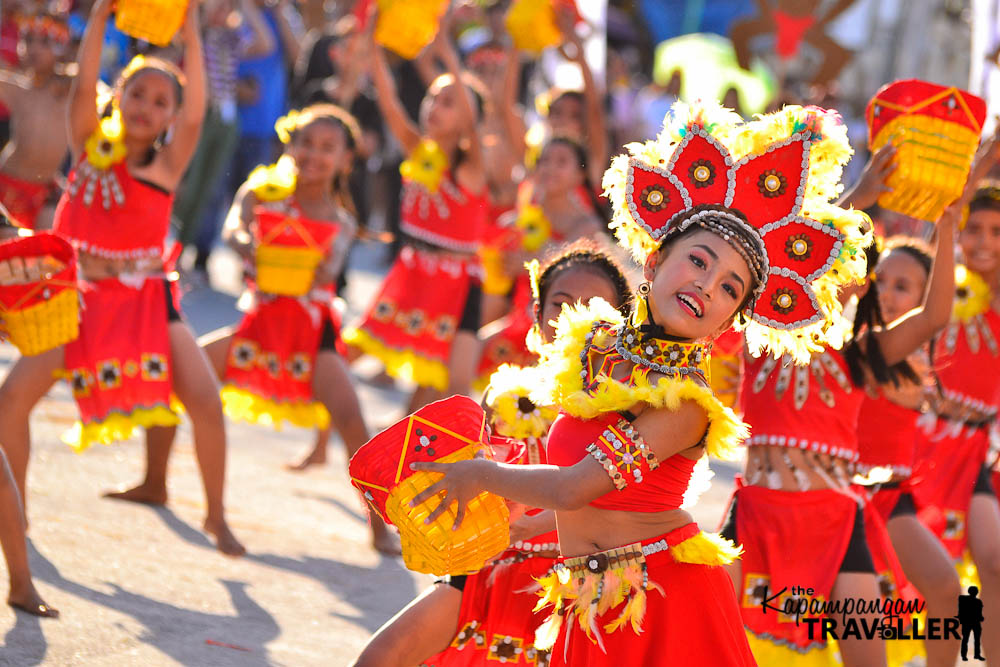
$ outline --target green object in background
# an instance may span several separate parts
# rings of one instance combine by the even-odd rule
[[[727,38],[713,33],[694,33],[663,41],[656,48],[654,56],[653,79],[656,84],[666,87],[675,71],[680,71],[682,80],[680,98],[685,101],[715,99],[722,101],[727,91],[732,87],[737,91],[743,112],[748,115],[763,112],[777,93],[777,83],[774,75],[760,59],[754,59],[750,71],[739,68],[731,41]]]

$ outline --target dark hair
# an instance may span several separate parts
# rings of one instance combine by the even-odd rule
[[[973,213],[979,210],[991,210],[1000,212],[1000,182],[993,180],[984,181],[977,190],[969,204],[969,214]]]
[[[472,93],[474,100],[474,109],[477,114],[473,125],[478,125],[482,120],[486,111],[488,92],[485,86],[478,77],[467,71],[462,71],[457,82],[449,71],[435,78],[431,86],[446,77],[459,84]],[[463,163],[467,156],[465,150],[459,147],[454,155],[448,156],[452,171]]]
[[[115,86],[116,96],[120,96],[129,85],[142,74],[148,72],[156,72],[170,79],[174,88],[177,106],[180,107],[183,101],[183,92],[186,80],[180,69],[171,62],[155,57],[136,56],[121,72]],[[156,155],[166,142],[168,131],[164,130],[147,152],[141,166],[146,166],[152,163]],[[110,115],[112,110],[109,104],[102,115]]]
[[[551,110],[553,106],[564,99],[572,99],[576,101],[581,105],[585,105],[585,98],[583,92],[578,90],[566,89],[562,89],[553,87],[547,93],[548,99],[547,110]]]
[[[303,108],[295,117],[297,122],[292,126],[287,128],[290,143],[295,141],[303,129],[314,123],[327,123],[339,128],[343,133],[348,149],[352,152],[356,151],[361,132],[358,122],[350,113],[338,106],[326,103],[316,103]],[[350,189],[350,178],[351,170],[349,162],[349,168],[339,173],[335,174],[332,186],[333,192],[338,204],[355,216],[357,212]]]
[[[551,145],[564,145],[572,150],[583,175],[583,185],[589,202],[593,208],[595,213],[601,220],[605,229],[610,221],[607,208],[597,195],[596,190],[591,180],[589,171],[587,150],[582,143],[571,137],[563,135],[559,135],[550,138],[546,141],[539,152],[540,157]]]
[[[538,295],[534,312],[536,322],[540,324],[541,309],[548,296],[548,292],[556,278],[572,269],[579,268],[599,273],[611,282],[619,301],[617,307],[623,314],[627,314],[632,295],[631,289],[622,269],[616,260],[604,251],[595,243],[588,239],[580,239],[563,247],[544,259],[538,277]]]
[[[687,219],[703,211],[719,210],[717,206],[703,205],[695,205],[672,223],[672,230],[664,236],[657,250],[661,255],[660,261],[668,255],[671,247],[680,240],[699,231],[714,232],[697,224],[691,224],[681,230],[680,225]],[[748,286],[743,300],[734,313],[734,319],[738,316],[742,318],[742,312],[752,303],[759,280],[752,267],[749,267],[753,284]],[[752,239],[747,231],[741,227],[731,227],[731,232],[745,242],[752,242],[756,245],[756,241]],[[730,215],[734,215],[743,221],[749,228],[749,222],[743,213],[735,209],[728,209],[724,212]]]
[[[906,360],[890,366],[887,363],[878,341],[872,334],[875,329],[884,327],[886,323],[880,307],[877,281],[870,278],[867,292],[859,299],[853,325],[853,339],[845,346],[843,354],[852,383],[856,387],[864,387],[866,383],[866,370],[868,370],[879,385],[891,384],[898,388],[902,379],[918,385],[921,381],[919,376]],[[869,274],[873,271],[878,261],[880,254],[874,241],[864,250]],[[860,336],[867,330],[870,335],[865,339],[863,347],[859,341]],[[915,245],[912,250],[904,251],[911,254],[917,251]]]

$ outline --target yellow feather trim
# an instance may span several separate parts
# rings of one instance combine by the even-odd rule
[[[496,432],[504,436],[520,440],[531,437],[539,438],[545,435],[558,414],[558,408],[548,405],[537,405],[528,398],[540,380],[537,367],[526,367],[504,364],[492,374],[485,398],[486,404],[493,412],[493,426]]]
[[[249,175],[246,183],[248,188],[252,191],[258,200],[266,202],[281,201],[292,195],[295,191],[297,180],[297,169],[293,157],[284,154],[275,164],[258,166]]]
[[[149,408],[135,408],[129,414],[113,413],[104,419],[83,424],[79,420],[62,436],[62,440],[78,452],[82,452],[94,444],[110,444],[130,438],[137,427],[147,428],[157,426],[174,426],[180,423],[176,412],[162,404]]]
[[[584,391],[581,375],[583,366],[580,356],[586,344],[586,336],[592,329],[595,322],[602,321],[617,327],[623,323],[622,314],[600,298],[594,298],[586,305],[564,306],[556,322],[556,339],[540,349],[542,359],[538,366],[541,382],[530,398],[537,404],[557,405],[570,414],[583,419],[591,419],[602,413],[622,411],[642,402],[659,409],[678,410],[683,401],[694,401],[707,413],[709,424],[705,447],[711,456],[722,459],[736,459],[739,445],[749,436],[749,427],[715,397],[710,388],[688,379],[660,378],[654,386],[645,378],[639,378],[634,386],[606,377],[594,392]]]
[[[231,385],[226,385],[220,390],[225,414],[234,420],[257,424],[273,426],[276,430],[280,430],[285,420],[295,426],[309,429],[314,428],[323,429],[330,425],[330,415],[322,403],[315,401],[280,402],[257,394],[249,390]]]
[[[742,547],[716,533],[700,532],[675,546],[668,547],[673,559],[679,562],[714,566],[727,565],[740,558],[743,553]]]
[[[364,352],[381,360],[387,373],[392,377],[416,383],[421,386],[429,386],[444,392],[448,385],[448,368],[446,364],[426,357],[411,349],[398,349],[390,347],[364,330],[356,328],[344,329],[342,338],[346,344],[356,346]]]
[[[965,323],[989,310],[992,296],[989,286],[978,274],[970,270],[965,266],[960,264],[955,267],[955,286],[956,294],[953,306],[952,319]]]

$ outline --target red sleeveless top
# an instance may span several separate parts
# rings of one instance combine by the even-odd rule
[[[400,228],[403,233],[419,241],[454,252],[471,254],[477,252],[487,229],[489,206],[488,189],[480,194],[474,194],[461,187],[454,179],[450,170],[443,174],[437,193],[432,193],[420,184],[404,179],[402,199]]]
[[[975,407],[984,409],[1000,407],[1000,336],[1000,314],[991,309],[984,313],[971,318],[966,322],[953,321],[938,339],[935,351],[935,367],[942,385],[951,392],[957,392],[965,400]]]
[[[174,197],[173,193],[131,176],[125,160],[104,171],[98,171],[89,166],[85,156],[69,176],[67,189],[63,192],[56,209],[53,230],[87,253],[113,258],[162,257]]]
[[[921,413],[893,402],[880,393],[878,399],[866,395],[861,407],[858,420],[858,432],[859,462],[863,468],[880,467],[890,467],[894,474],[901,477],[910,477],[914,463],[915,443],[918,436],[917,422]]]
[[[658,468],[645,474],[642,483],[631,483],[622,490],[613,490],[589,504],[595,508],[620,511],[643,512],[661,512],[680,508],[697,461],[684,456],[678,453],[661,462]],[[561,412],[550,429],[547,444],[547,455],[548,463],[559,466],[571,466],[588,457],[586,447],[597,439],[609,425],[616,423],[622,417],[616,412],[608,412],[588,421]]]
[[[851,385],[842,355],[837,350],[828,349],[814,355],[808,366],[784,365],[785,359],[776,362],[773,357],[747,358],[740,395],[745,421],[750,424],[753,434],[748,445],[773,445],[795,447],[826,453],[853,462],[858,460],[857,420],[866,394]]]

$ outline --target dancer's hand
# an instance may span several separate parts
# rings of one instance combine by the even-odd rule
[[[886,144],[871,156],[857,184],[838,203],[842,206],[851,205],[856,209],[866,209],[874,205],[882,194],[893,190],[885,184],[887,180],[895,170],[897,165],[894,159],[898,150],[891,142]]]
[[[452,463],[422,462],[410,464],[411,470],[441,473],[445,476],[419,494],[411,501],[410,506],[415,507],[440,494],[444,494],[440,503],[430,514],[424,522],[428,524],[432,523],[447,510],[453,502],[457,502],[456,517],[452,528],[457,531],[464,519],[467,504],[482,491],[481,479],[486,467],[493,464],[478,454],[476,458]]]

